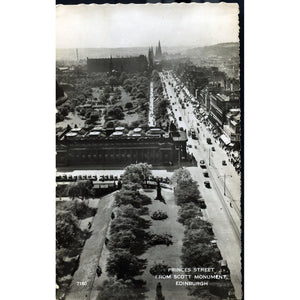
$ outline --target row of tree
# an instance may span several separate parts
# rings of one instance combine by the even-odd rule
[[[217,271],[219,267],[219,262],[222,258],[219,249],[210,241],[214,240],[214,234],[210,223],[202,219],[202,213],[199,204],[202,198],[198,188],[198,184],[192,178],[190,172],[186,169],[182,168],[175,171],[173,176],[172,181],[175,186],[175,196],[176,202],[180,207],[178,214],[178,221],[185,226],[185,233],[183,241],[182,252],[181,258],[183,267],[188,268],[193,268],[198,266],[215,268]],[[233,288],[230,280],[217,280],[215,281],[210,281],[208,286],[197,286],[189,287],[189,291],[191,295],[199,297],[202,299],[220,299],[227,298],[229,290]]]
[[[154,100],[155,98],[154,105],[154,111],[156,122],[166,122],[167,120],[168,113],[167,109],[170,105],[170,101],[164,97],[163,92],[163,85],[158,72],[157,70],[153,70],[152,74],[153,90]]]
[[[145,206],[151,204],[151,199],[147,196],[140,193],[139,190],[142,186],[146,178],[151,175],[151,166],[145,163],[131,165],[126,168],[123,175],[123,182],[121,190],[115,196],[115,202],[116,208],[115,212],[116,216],[111,223],[108,247],[110,251],[106,267],[108,275],[116,278],[105,281],[99,293],[98,300],[119,299],[144,299],[144,282],[135,279],[134,277],[142,274],[146,266],[146,261],[137,257],[147,249],[147,239],[148,235],[146,231],[150,225],[150,221],[147,221],[141,216],[149,214],[149,209]]]

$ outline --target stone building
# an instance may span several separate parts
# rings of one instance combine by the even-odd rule
[[[87,58],[87,69],[89,73],[96,72],[111,72],[114,70],[118,72],[126,72],[130,73],[139,72],[143,72],[148,70],[148,62],[146,56],[140,55],[141,56],[134,57],[108,58],[99,58],[95,59]]]
[[[96,135],[96,131],[86,132],[80,128],[69,132],[57,139],[56,149],[57,153],[57,167],[64,166],[95,165],[127,165],[133,163],[146,162],[155,165],[171,165],[176,164],[179,160],[183,161],[187,159],[186,146],[187,138],[185,132],[178,132],[162,134],[147,131],[145,135],[137,134],[132,135],[124,134],[120,131],[116,131],[108,136],[101,132]]]

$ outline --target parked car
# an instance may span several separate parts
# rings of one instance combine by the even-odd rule
[[[203,169],[207,169],[206,165],[204,164],[199,166]]]
[[[229,267],[228,269],[227,261],[225,260],[221,260],[220,263],[221,274],[229,274],[230,272]]]
[[[223,166],[226,166],[227,164],[225,160],[223,160],[222,163]]]
[[[202,209],[206,209],[207,205],[206,207],[206,204],[204,200],[200,200],[199,202],[201,210]]]
[[[205,161],[204,160],[200,160],[199,163],[201,164],[205,164]]]
[[[197,149],[197,147],[198,146],[194,145],[194,148]]]
[[[213,246],[211,247],[217,248],[217,241],[216,240],[212,240],[211,242],[210,240],[210,244]]]
[[[212,147],[211,150],[214,151],[215,151],[215,147]]]
[[[104,176],[102,175],[100,176],[99,177],[99,181],[104,181]]]
[[[209,181],[205,181],[204,184],[206,188],[211,188],[210,182]]]
[[[179,117],[179,121],[182,121],[182,117]]]
[[[207,178],[209,177],[209,176],[208,172],[203,172],[203,176]]]
[[[212,138],[207,138],[206,140],[208,144],[212,144],[211,139]]]

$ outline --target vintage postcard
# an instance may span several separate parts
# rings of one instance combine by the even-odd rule
[[[241,183],[243,160],[242,149],[243,93],[241,79],[240,6],[236,3],[210,3],[57,5],[56,10],[56,246],[56,299],[77,300],[116,300],[129,299],[184,300],[203,299],[208,300],[243,299],[242,252],[242,215],[243,203]]]

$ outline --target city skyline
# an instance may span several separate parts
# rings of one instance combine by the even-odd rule
[[[68,6],[58,5],[56,8],[56,48],[117,48],[140,47],[148,47],[152,45],[156,45],[158,40],[162,42],[162,47],[199,47],[230,42],[239,42],[239,33],[238,18],[239,8],[237,4],[222,3],[217,5],[208,3],[203,4],[191,3],[193,4],[141,5],[134,4],[126,5],[90,5]]]

